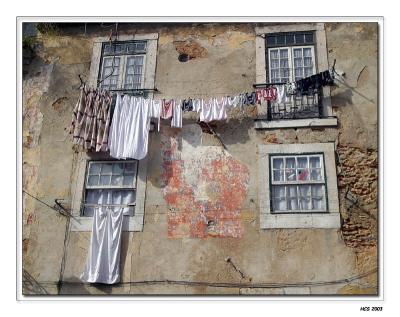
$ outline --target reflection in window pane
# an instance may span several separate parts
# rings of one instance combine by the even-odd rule
[[[101,176],[100,179],[100,185],[102,186],[106,185],[110,185],[111,177],[112,176]]]
[[[122,185],[122,175],[113,175],[111,179],[111,185],[116,186],[118,186]]]

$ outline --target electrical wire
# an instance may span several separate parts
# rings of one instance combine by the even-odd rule
[[[164,284],[175,285],[198,286],[203,286],[225,288],[273,288],[296,287],[310,287],[331,285],[340,284],[348,284],[354,281],[364,278],[377,272],[378,268],[371,269],[372,270],[353,276],[336,280],[328,281],[306,282],[285,283],[273,282],[247,283],[221,282],[195,281],[162,279],[158,280],[149,280],[131,281],[121,282],[111,286],[114,287],[121,287],[125,285],[147,285]],[[60,281],[59,283],[63,285],[85,285],[89,283],[80,282]],[[56,282],[39,282],[43,285],[45,284],[49,285],[56,284]]]

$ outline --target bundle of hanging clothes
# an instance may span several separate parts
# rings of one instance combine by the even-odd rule
[[[112,96],[110,92],[105,90],[93,89],[88,88],[84,84],[81,89],[80,96],[72,114],[72,121],[68,132],[73,135],[73,143],[81,147],[86,150],[99,152],[100,151],[108,151],[108,138],[111,119],[111,110]]]

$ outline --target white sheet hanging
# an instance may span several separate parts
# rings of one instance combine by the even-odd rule
[[[90,283],[98,283],[111,284],[118,283],[120,279],[120,262],[121,240],[123,217],[123,208],[119,207],[110,207],[104,206],[96,209],[93,218],[92,234],[85,268],[80,277],[82,281]]]
[[[212,120],[217,120],[219,121],[227,119],[227,114],[226,110],[227,102],[227,97],[222,97],[219,101],[218,98],[211,98],[208,102],[204,102],[202,105],[200,113],[200,121],[207,122],[214,121]]]
[[[171,122],[171,127],[182,128],[182,101],[180,100],[176,102],[175,103],[173,106],[173,116]]]
[[[148,147],[148,139],[150,124],[150,99],[145,99],[141,97],[137,97],[125,95],[123,98],[121,96],[117,96],[116,104],[113,117],[109,139],[110,156],[119,159],[133,158],[139,160],[143,159],[147,155]]]

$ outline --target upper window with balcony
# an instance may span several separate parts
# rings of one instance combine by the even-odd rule
[[[257,37],[256,42],[256,84],[270,83],[281,84],[297,81],[328,69],[325,29],[323,23],[275,25],[256,28]],[[258,117],[255,122],[255,129],[269,129],[295,127],[330,126],[337,126],[337,119],[332,116],[332,110],[330,100],[330,87],[321,87],[320,89],[304,94],[287,95],[281,103],[271,102],[259,106]]]

